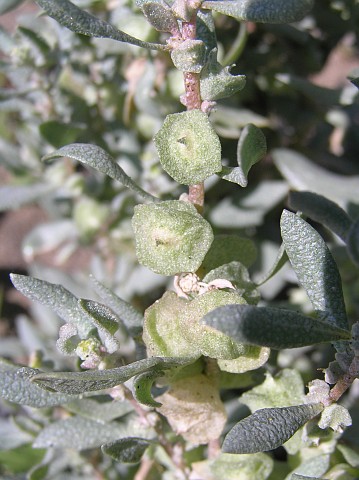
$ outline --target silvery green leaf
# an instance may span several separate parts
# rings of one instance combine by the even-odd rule
[[[44,390],[30,380],[40,371],[27,367],[22,367],[8,363],[4,360],[0,359],[0,396],[6,400],[23,405],[39,408],[47,407],[64,404],[76,398],[70,395],[64,394],[52,393]]]
[[[293,348],[338,340],[349,340],[350,332],[327,323],[303,315],[294,311],[268,307],[258,307],[250,305],[233,305],[218,307],[203,317],[202,322],[207,325],[222,332],[232,338],[235,342],[252,345],[264,346],[276,349]]]
[[[110,422],[110,421],[128,414],[133,411],[133,406],[126,400],[114,400],[110,397],[108,397],[108,401],[97,401],[95,396],[92,398],[81,398],[70,401],[66,406],[66,409],[81,416],[94,420],[104,422]]]
[[[99,447],[104,443],[116,440],[127,435],[127,428],[125,423],[109,422],[100,422],[90,419],[78,416],[74,416],[69,418],[52,423],[45,427],[36,438],[33,444],[33,448],[72,448],[78,450],[82,450]]]
[[[46,161],[61,157],[67,157],[78,161],[85,164],[118,181],[126,187],[132,190],[144,199],[152,202],[159,200],[146,192],[129,177],[107,152],[100,147],[90,144],[74,143],[61,148],[44,156],[42,160]]]
[[[93,277],[91,277],[93,282],[97,293],[106,304],[110,308],[118,315],[125,326],[129,332],[130,336],[135,336],[139,335],[142,331],[143,323],[143,315],[139,312],[130,304],[119,297],[107,287]]]
[[[319,414],[324,408],[322,404],[306,404],[301,405],[277,408],[271,408],[258,410],[235,425],[226,436],[221,450],[226,453],[231,453],[240,454],[262,452],[271,450],[277,448],[291,438],[297,430],[310,420]]]
[[[140,403],[147,406],[152,407],[160,407],[162,404],[154,400],[152,396],[151,389],[154,382],[157,378],[163,376],[165,372],[161,371],[155,372],[151,371],[142,373],[136,376],[133,381],[133,385],[132,389],[134,398]]]
[[[348,234],[346,240],[347,244],[348,252],[351,258],[356,265],[359,266],[359,217],[357,220],[353,222],[348,232]]]
[[[314,0],[206,0],[201,4],[201,8],[213,10],[223,14],[231,16],[239,20],[254,22],[271,23],[289,23],[299,21],[310,11],[314,4]]]
[[[200,73],[205,63],[206,50],[204,42],[202,40],[192,39],[187,39],[182,42],[177,46],[171,50],[171,58],[174,65],[179,71],[185,72]]]
[[[172,9],[164,3],[149,0],[141,2],[140,7],[144,15],[148,21],[157,31],[164,32],[169,32],[174,34],[179,32],[178,24],[176,19],[172,11]]]
[[[122,463],[138,463],[148,446],[151,445],[152,441],[142,438],[131,437],[127,438],[123,438],[106,444],[101,447],[102,451],[107,455],[108,455],[115,460]]]
[[[290,192],[289,199],[289,206],[293,209],[301,212],[315,221],[324,225],[340,237],[345,242],[352,222],[350,218],[345,211],[334,202],[322,196],[315,193],[302,191],[303,192]]]
[[[288,149],[280,148],[282,149],[276,149],[271,152],[274,162],[277,168],[293,189],[302,191],[302,190],[315,192],[335,202],[344,207],[351,202],[357,204],[357,193],[359,190],[359,175],[345,176],[328,171],[312,162],[307,158],[301,154]]]
[[[37,301],[53,310],[67,323],[71,323],[75,325],[81,338],[86,338],[94,326],[89,319],[88,315],[79,307],[77,297],[60,285],[50,283],[46,281],[31,277],[11,273],[10,277],[16,289],[33,301]]]
[[[245,75],[233,75],[230,73],[231,67],[223,67],[217,60],[217,48],[214,48],[210,53],[206,64],[202,70],[200,79],[201,99],[209,101],[214,101],[232,96],[237,92],[244,88],[246,81]]]
[[[123,42],[149,49],[166,49],[165,45],[144,42],[125,33],[117,29],[110,24],[97,18],[90,14],[82,10],[68,0],[36,0],[39,6],[46,11],[49,16],[53,18],[59,23],[74,32],[84,35],[93,37],[108,38],[121,42]]]
[[[54,191],[55,187],[53,185],[40,183],[35,183],[30,185],[7,185],[0,187],[0,212],[3,211],[16,209],[23,205],[33,202],[53,191]]]
[[[300,283],[306,291],[311,302],[315,310],[326,312],[328,316],[324,319],[326,323],[345,329],[349,328],[346,314],[342,290],[341,278],[336,264],[329,250],[324,241],[317,231],[300,217],[288,211],[284,210],[281,219],[281,229],[284,245],[290,261]]]
[[[166,358],[155,357],[151,357],[124,366],[106,370],[96,370],[80,372],[48,372],[50,373],[41,372],[32,379],[41,387],[48,390],[74,394],[80,394],[89,391],[97,391],[113,387],[125,382],[131,378],[141,373],[148,371],[160,371],[180,367],[194,362],[193,358],[174,358],[170,357]]]
[[[268,119],[250,110],[242,108],[233,108],[219,104],[211,114],[211,120],[217,133],[223,138],[238,139],[243,128],[250,122],[260,128],[268,127],[270,123]]]
[[[242,131],[237,146],[237,160],[239,167],[231,168],[228,174],[227,172],[228,168],[224,169],[224,174],[218,174],[224,179],[238,184],[243,187],[246,187],[248,183],[248,174],[251,167],[263,158],[267,150],[266,143],[266,139],[261,129],[252,124],[248,124]]]
[[[305,476],[298,474],[292,474],[290,478],[290,480],[322,480],[319,477]]]

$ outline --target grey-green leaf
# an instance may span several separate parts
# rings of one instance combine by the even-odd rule
[[[345,211],[334,202],[321,195],[307,191],[303,191],[301,192],[290,192],[289,199],[289,206],[293,209],[301,212],[315,221],[324,225],[340,237],[345,242],[352,222],[350,218]]]
[[[44,390],[30,380],[40,371],[27,367],[22,367],[8,363],[4,360],[0,359],[0,396],[6,400],[19,404],[39,408],[48,407],[65,404],[77,398],[70,395],[49,392]]]
[[[300,217],[288,211],[284,210],[281,219],[281,230],[283,240],[287,254],[300,283],[306,291],[315,309],[327,314],[325,321],[330,324],[344,329],[348,329],[348,324],[342,290],[341,278],[338,269],[330,252],[323,239],[316,230]]]
[[[258,410],[235,425],[226,436],[221,450],[226,453],[241,454],[262,452],[271,450],[277,448],[291,438],[295,432],[307,422],[319,414],[324,408],[322,404],[308,404],[295,406],[276,408],[271,408]]]
[[[36,0],[39,6],[46,11],[47,14],[59,23],[74,32],[84,35],[94,37],[107,38],[150,49],[167,49],[166,45],[156,44],[145,42],[131,36],[117,29],[110,24],[93,16],[77,7],[73,3],[68,0]]]
[[[74,324],[76,327],[81,338],[87,338],[88,334],[94,327],[86,313],[79,307],[77,297],[62,286],[57,284],[53,284],[46,281],[31,277],[11,273],[10,278],[16,289],[33,301],[37,301],[44,305],[49,307],[59,315],[65,322]]]
[[[125,438],[108,443],[102,446],[101,448],[103,452],[111,457],[115,460],[122,463],[138,463],[145,451],[152,442],[148,439],[132,437],[128,437],[130,438]]]
[[[92,278],[93,282],[97,293],[106,304],[109,307],[118,315],[128,331],[131,336],[135,336],[139,335],[142,331],[143,323],[143,315],[139,312],[130,304],[119,297],[112,291],[100,282],[93,277]]]
[[[346,240],[347,244],[348,252],[351,258],[356,265],[359,266],[359,217],[351,226],[348,233]]]
[[[132,190],[144,199],[152,202],[160,200],[146,192],[129,177],[107,152],[100,147],[90,144],[73,143],[65,146],[44,156],[42,160],[46,161],[62,157],[67,157],[78,161],[85,164],[118,181],[126,187]]]
[[[239,20],[266,23],[289,23],[299,21],[310,11],[313,6],[314,0],[206,0],[202,3],[201,8],[213,10],[223,14],[231,16]]]
[[[217,308],[203,317],[202,321],[207,325],[220,331],[229,336],[238,343],[269,347],[275,349],[294,348],[339,340],[346,340],[350,338],[350,332],[315,319],[303,315],[294,311],[268,307],[258,307],[250,305],[236,305],[232,304]]]
[[[228,174],[225,169],[225,174],[218,174],[224,179],[236,183],[243,187],[246,187],[248,183],[248,174],[251,167],[263,158],[267,150],[266,139],[261,129],[252,124],[248,124],[242,131],[237,146],[237,157],[238,167],[232,168]]]
[[[91,391],[97,391],[113,387],[125,382],[134,376],[147,371],[160,371],[178,367],[193,363],[194,359],[190,358],[168,358],[152,357],[129,364],[125,366],[112,369],[104,370],[77,372],[48,372],[50,373],[41,372],[32,379],[41,387],[48,390],[74,394],[79,394]]]
[[[126,435],[126,425],[114,422],[100,422],[90,419],[78,416],[73,417],[58,421],[50,424],[43,429],[33,443],[33,448],[46,448],[50,447],[65,448],[72,448],[77,450],[81,450],[95,448],[107,442],[116,440],[122,436]]]

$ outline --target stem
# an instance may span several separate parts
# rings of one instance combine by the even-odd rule
[[[195,109],[201,110],[202,99],[200,93],[200,74],[191,72],[184,72],[184,84],[185,88],[184,103],[188,111]],[[188,199],[197,209],[201,213],[203,209],[204,201],[204,184],[202,181],[201,183],[189,186],[189,190]],[[192,39],[192,40],[196,39],[196,27],[197,11],[195,11],[192,16],[191,21],[182,23],[182,36],[183,40]]]
[[[221,63],[225,66],[232,65],[239,57],[244,49],[248,37],[247,26],[246,22],[241,22],[239,28],[237,36],[231,46],[229,50],[223,59]]]
[[[331,402],[337,402],[339,399],[352,384],[357,377],[349,374],[344,374],[330,391],[329,397]]]

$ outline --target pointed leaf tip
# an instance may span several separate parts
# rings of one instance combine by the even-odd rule
[[[117,29],[110,24],[93,16],[87,12],[82,10],[68,0],[36,0],[37,4],[51,17],[63,26],[76,33],[92,37],[108,38],[114,40],[131,44],[149,49],[167,49],[167,45],[148,43],[131,36]]]

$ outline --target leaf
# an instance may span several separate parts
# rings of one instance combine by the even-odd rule
[[[81,338],[86,338],[94,326],[89,319],[88,315],[82,310],[78,304],[78,299],[69,291],[60,285],[52,283],[32,277],[28,277],[23,275],[11,274],[10,278],[16,289],[33,301],[37,301],[53,310],[67,323],[71,323],[75,325]]]
[[[100,401],[97,400],[97,397],[89,398],[81,398],[73,400],[66,404],[66,409],[83,417],[84,417],[101,422],[109,422],[115,419],[126,415],[133,411],[133,406],[126,400],[114,400],[108,396],[107,399],[109,401],[104,401],[106,397],[99,395]]]
[[[193,358],[167,358],[153,357],[135,362],[125,366],[112,369],[104,370],[77,372],[50,372],[48,373],[42,372],[36,375],[32,380],[42,388],[65,393],[76,394],[92,391],[97,391],[113,387],[125,382],[131,378],[139,374],[150,370],[155,371],[160,371],[182,366],[193,362]]]
[[[152,441],[142,438],[130,437],[128,438],[124,438],[113,442],[107,443],[101,447],[102,451],[107,455],[108,455],[115,460],[122,463],[138,463],[145,451],[152,442]]]
[[[349,230],[346,240],[347,244],[348,252],[353,262],[358,266],[359,266],[359,218],[355,221],[354,221]]]
[[[95,289],[98,294],[105,303],[110,308],[118,315],[128,331],[131,336],[138,336],[142,332],[143,322],[143,315],[139,312],[130,304],[119,297],[112,291],[96,279],[91,276],[91,279],[95,287]]]
[[[324,408],[322,404],[307,404],[278,408],[271,408],[258,410],[235,425],[226,436],[221,450],[226,453],[233,453],[237,454],[262,452],[271,450],[280,446],[293,436],[296,431],[307,422],[319,414]]]
[[[57,405],[61,405],[71,401],[76,397],[64,394],[52,393],[44,390],[30,380],[39,372],[39,370],[10,364],[4,360],[0,358],[0,396],[6,400],[19,404],[38,408],[49,407]]]
[[[289,206],[293,209],[301,212],[315,221],[324,225],[340,237],[345,242],[352,222],[350,218],[343,209],[334,202],[322,196],[315,193],[302,191],[303,192],[290,192],[289,199]]]
[[[200,268],[200,272],[204,276],[221,265],[228,264],[234,261],[240,262],[244,267],[248,268],[255,262],[257,255],[257,249],[253,241],[247,238],[236,235],[215,235],[214,239],[209,250],[206,255]]]
[[[135,234],[136,252],[139,262],[156,273],[164,275],[174,275],[181,272],[195,272],[200,266],[213,240],[213,233],[210,225],[197,211],[191,203],[174,200],[169,200],[157,204],[137,205],[134,210],[134,215],[132,219],[132,226]]]
[[[158,2],[149,0],[141,3],[140,7],[144,15],[148,21],[157,31],[164,32],[170,32],[174,35],[179,32],[178,24],[176,19],[171,9],[163,1],[163,4]]]
[[[246,187],[248,183],[248,174],[251,167],[263,158],[267,150],[266,139],[261,129],[252,124],[248,124],[242,131],[237,146],[237,161],[239,166],[234,168],[228,167],[223,169],[225,173],[230,168],[229,174],[218,174],[224,179],[236,183],[243,187]]]
[[[267,480],[269,477],[273,469],[274,463],[272,458],[266,454],[260,453],[249,455],[244,454],[240,456],[226,453],[221,453],[212,463],[210,469],[213,474],[215,480]]]
[[[163,404],[158,410],[161,414],[165,416],[174,432],[181,435],[184,439],[195,445],[208,443],[209,441],[218,439],[222,431],[226,421],[226,413],[220,398],[217,385],[207,376],[201,374],[191,377],[182,379],[172,383],[169,390],[165,393],[156,399]]]
[[[345,176],[328,171],[312,162],[304,156],[292,150],[282,148],[273,150],[271,153],[276,166],[285,179],[286,178],[292,188],[296,190],[303,190],[315,192],[328,198],[342,206],[346,206],[350,202],[357,203],[357,193],[359,190],[359,175]]]
[[[181,43],[171,50],[171,58],[174,65],[179,71],[185,72],[200,73],[205,63],[206,51],[205,43],[201,40],[193,39],[188,39],[181,42]]]
[[[257,307],[249,305],[227,305],[214,309],[201,320],[204,324],[216,329],[232,338],[235,342],[252,345],[265,346],[276,349],[294,348],[350,338],[350,332],[321,321],[303,315],[294,311],[268,307]]]
[[[199,110],[192,110],[168,115],[167,116],[161,128],[154,137],[154,142],[163,168],[171,177],[179,183],[187,185],[193,185],[201,182],[211,175],[221,170],[221,146],[219,138],[212,126],[206,114]]]
[[[284,210],[281,219],[281,229],[283,241],[290,261],[300,283],[306,291],[312,304],[315,309],[328,314],[324,322],[344,329],[348,329],[348,324],[342,290],[341,278],[338,269],[332,256],[324,241],[317,231],[306,222],[298,216],[288,211]]]
[[[254,22],[271,23],[289,23],[299,21],[310,11],[313,6],[313,0],[206,0],[201,4],[201,8],[213,10],[223,14],[231,16],[239,20]]]
[[[80,9],[68,0],[36,0],[39,6],[46,11],[47,14],[63,26],[76,33],[92,37],[109,38],[120,42],[124,42],[149,49],[161,50],[162,49],[167,49],[166,45],[156,44],[144,42],[125,33],[117,29],[107,22],[103,21]]]
[[[163,376],[165,372],[161,371],[155,372],[151,371],[149,372],[141,373],[134,378],[133,383],[133,394],[135,399],[140,403],[147,406],[152,407],[160,407],[162,404],[154,400],[151,393],[151,389],[154,382],[157,378]]]
[[[119,349],[119,342],[114,336],[121,324],[120,319],[106,306],[94,301],[85,299],[79,299],[79,307],[91,317],[93,323],[97,328],[100,336],[108,352],[113,353]]]
[[[105,443],[116,440],[129,434],[125,423],[110,422],[105,423],[77,416],[69,418],[52,423],[45,427],[36,438],[33,444],[33,448],[70,448],[78,450],[83,450],[98,447]]]
[[[305,398],[304,391],[304,382],[299,372],[293,369],[285,368],[274,376],[267,372],[264,382],[241,395],[239,400],[241,404],[247,405],[249,409],[253,412],[260,409],[276,407],[294,406],[304,402]],[[320,403],[318,402],[310,402],[313,403]]]
[[[90,144],[75,143],[73,144],[67,145],[46,155],[42,159],[44,162],[55,158],[66,157],[76,160],[97,170],[115,180],[119,181],[124,186],[130,189],[146,200],[152,202],[160,200],[146,192],[129,177],[107,152],[100,147]]]
[[[305,476],[298,474],[292,474],[290,478],[290,480],[322,480],[319,477]]]
[[[8,185],[0,187],[0,212],[9,210],[13,210],[18,208],[23,205],[33,202],[50,193],[55,190],[55,186],[50,184],[35,183],[30,185]]]
[[[331,455],[327,454],[320,454],[308,459],[304,456],[302,456],[302,460],[300,464],[293,471],[292,475],[289,474],[285,479],[286,480],[293,479],[297,478],[307,480],[313,480],[325,478],[331,463]]]

